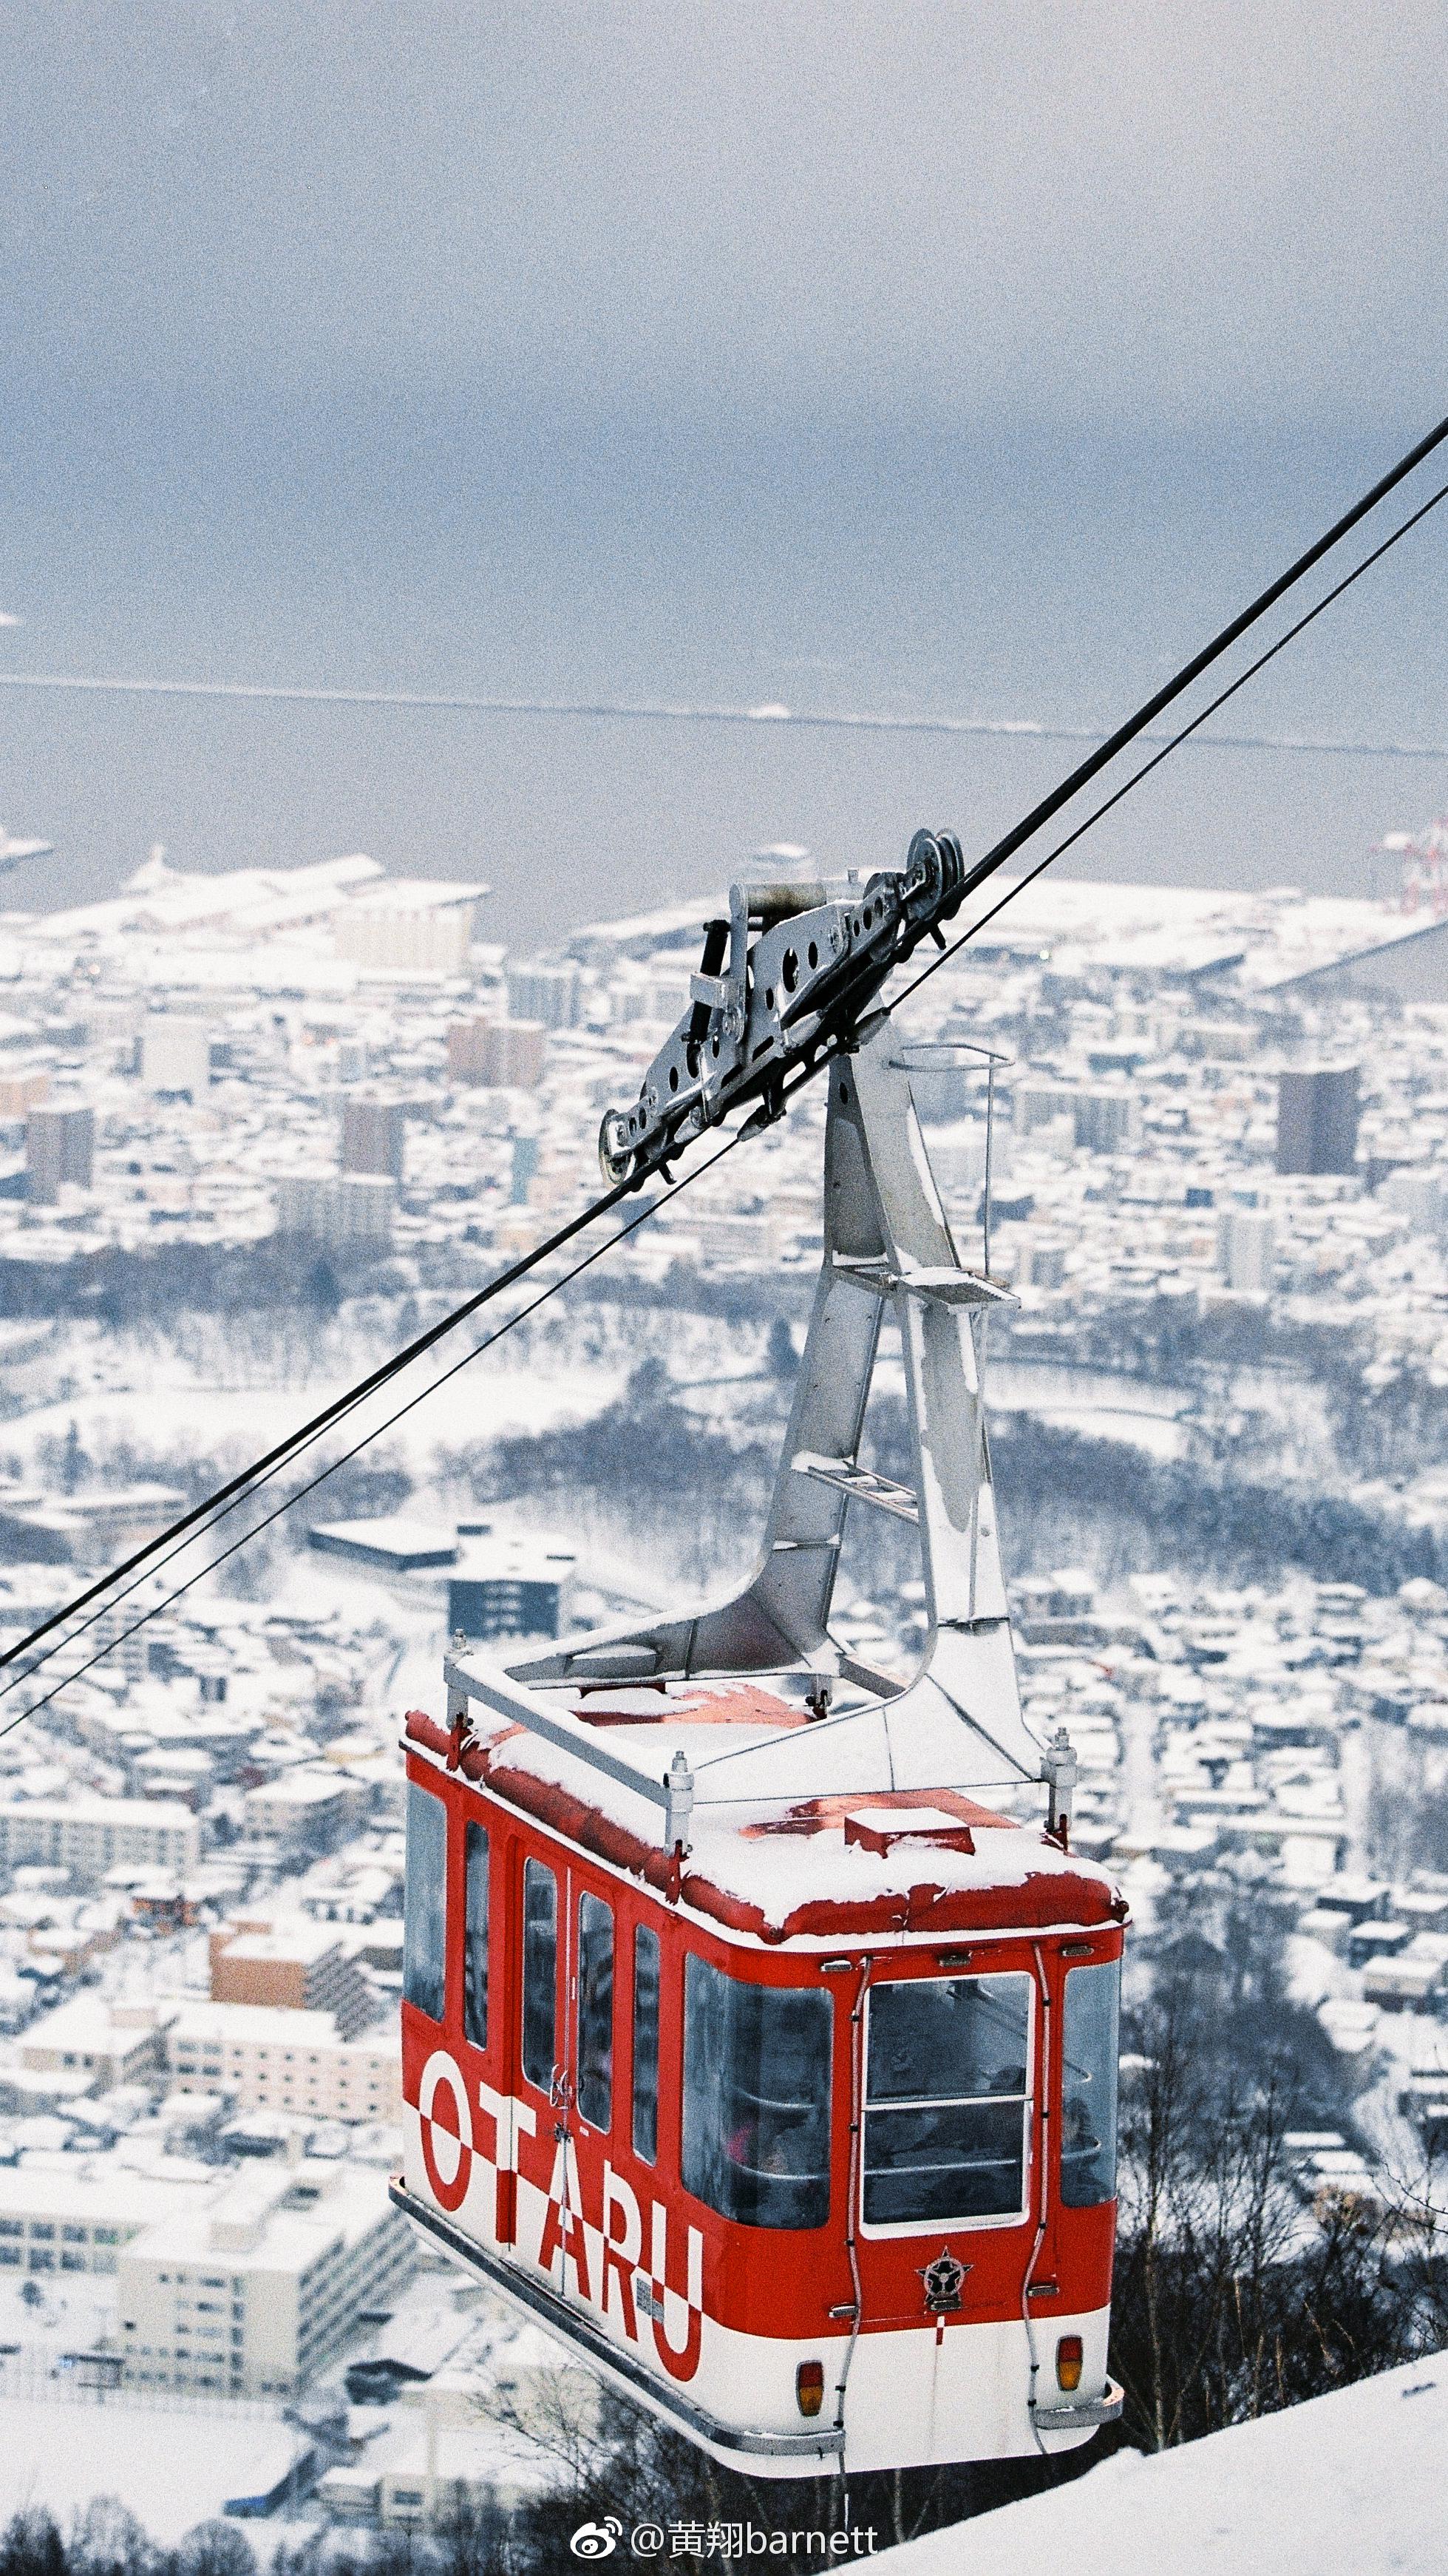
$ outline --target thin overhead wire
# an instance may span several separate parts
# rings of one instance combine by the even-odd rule
[[[1178,670],[1052,791],[1005,833],[967,873],[965,894],[993,875],[1123,751],[1134,742],[1210,668],[1289,593],[1448,438],[1448,420],[1444,419]]]
[[[289,1491],[273,1510],[234,1539],[219,1555],[196,1567],[166,1596],[148,1605],[131,1625],[110,1636],[84,1664],[61,1675],[50,1691],[0,1727],[0,1740],[177,1600],[198,1581],[215,1570],[395,1426],[470,1363],[488,1351],[650,1219],[656,1211],[717,1166],[742,1140],[742,1131],[735,1131],[709,1156],[636,1211],[626,1224],[595,1246],[487,1336],[467,1350],[382,1421],[369,1427],[350,1447],[328,1461],[306,1483]],[[107,1597],[0,1684],[0,1702],[28,1683],[39,1669],[72,1647],[124,1602],[191,1548],[201,1545],[221,1524],[318,1443],[343,1415],[339,1415],[301,1441],[222,1505],[202,1526],[192,1529],[115,1591],[113,1576],[105,1585]],[[24,1652],[25,1640],[4,1661],[11,1663]],[[346,1410],[354,1413],[364,1399],[359,1395]]]
[[[1067,834],[1007,888],[994,904],[935,956],[899,993],[891,996],[888,1006],[893,1012],[921,988],[924,983],[992,922],[1009,903],[1099,822],[1304,631],[1448,497],[1448,483],[1438,489],[1178,731]]]
[[[30,1647],[135,1571],[152,1563],[171,1543],[206,1522],[220,1506],[254,1488],[288,1459],[452,1332],[619,1204],[634,1184],[625,1182],[615,1185],[403,1348],[198,1503],[9,1648],[0,1652],[0,1672],[28,1653]]]

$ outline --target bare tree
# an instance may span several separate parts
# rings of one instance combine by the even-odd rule
[[[1294,2126],[1332,2112],[1350,2130],[1351,2102],[1323,2103],[1320,2033],[1286,1998],[1269,1922],[1241,1911],[1227,1920],[1220,1943],[1174,1944],[1152,1994],[1135,2015],[1123,2102],[1121,2211],[1112,2330],[1112,2364],[1126,2391],[1125,2437],[1156,2450],[1283,2407],[1413,2357],[1443,2325],[1432,2298],[1441,2271],[1424,2207],[1390,2186],[1383,2197],[1328,2195],[1306,2202],[1285,2140]]]

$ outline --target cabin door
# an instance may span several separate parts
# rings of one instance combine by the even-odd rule
[[[536,2135],[548,2141],[550,2180],[537,2261],[561,2296],[587,2301],[590,2285],[583,2231],[584,2209],[596,2214],[601,2202],[604,2161],[612,2128],[614,2101],[614,1910],[573,1868],[530,1856],[524,1860],[522,1899],[521,2097],[534,2117]]]
[[[614,2010],[616,1923],[613,1905],[572,1868],[565,1875],[566,1919],[560,1944],[560,2049],[557,2087],[558,2182],[567,2204],[560,2216],[560,2233],[565,2249],[558,2285],[570,2297],[588,2301],[592,2287],[582,2236],[582,2213],[585,2208],[596,2218],[602,2201],[604,2163],[612,2133],[615,2103]]]
[[[545,2151],[529,2159],[535,2171],[548,2171],[547,2199],[541,2217],[522,2226],[522,2246],[561,2293],[566,2289],[566,2257],[576,2203],[570,2130],[571,2080],[568,2062],[569,1928],[572,1905],[568,1870],[531,1852],[521,1857],[521,1988],[515,2022],[519,2036],[518,2097],[523,2125]]]

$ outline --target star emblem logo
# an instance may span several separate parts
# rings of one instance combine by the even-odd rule
[[[942,2247],[940,2254],[918,2272],[925,2286],[925,2305],[928,2314],[941,2315],[960,2309],[963,2284],[970,2267],[956,2260],[947,2245]]]

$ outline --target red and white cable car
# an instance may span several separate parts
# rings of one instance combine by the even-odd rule
[[[1105,2368],[1114,2234],[1116,2023],[1125,1905],[1105,1871],[1069,1853],[1070,1745],[1041,1746],[1020,1713],[979,1386],[982,1318],[1004,1291],[962,1265],[930,1173],[903,1057],[888,1025],[832,1068],[825,1160],[825,1255],[763,1549],[753,1581],[726,1606],[569,1643],[509,1670],[459,1652],[446,1663],[447,1723],[409,1715],[407,1911],[402,2032],[407,2157],[392,2196],[423,2231],[722,2463],[781,2478],[1058,2451],[1080,2444],[1122,2407]],[[831,1637],[828,1622],[844,1517],[852,1502],[918,1521],[930,1625],[923,1665],[908,1685],[862,1664]],[[859,1467],[865,1401],[887,1309],[899,1323],[915,1462],[908,1487]],[[988,1797],[1036,1781],[1047,1790],[1040,1822],[1013,1822]]]

